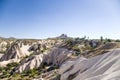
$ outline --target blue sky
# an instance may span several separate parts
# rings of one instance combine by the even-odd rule
[[[63,33],[73,37],[82,37],[85,35],[90,37],[91,38],[100,38],[100,36],[106,37],[109,38],[116,38],[120,39],[120,1],[118,0],[0,0],[0,36],[7,37],[27,38],[41,38],[54,37],[59,35]]]

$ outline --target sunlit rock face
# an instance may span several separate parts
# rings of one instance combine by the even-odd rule
[[[116,50],[111,51],[105,54],[96,56],[89,59],[84,58],[80,58],[76,60],[72,61],[69,61],[65,63],[60,67],[59,74],[61,74],[61,79],[59,80],[119,80],[120,78],[120,49],[116,49]]]
[[[12,44],[6,52],[1,58],[0,61],[5,61],[11,59],[19,59],[26,56],[26,55],[30,55],[30,52],[28,50],[30,46],[28,45],[23,45],[22,43],[18,43],[16,42]]]
[[[42,63],[46,63],[48,65],[54,65],[59,66],[65,61],[71,58],[69,57],[72,55],[72,51],[66,50],[68,49],[58,48],[53,48],[53,49],[46,53],[45,51],[45,53],[41,53],[36,55],[33,55],[29,57],[26,59],[22,60],[19,66],[15,68],[15,72],[21,73],[22,72],[26,70],[27,70],[40,67],[44,64]]]
[[[25,59],[20,62],[19,67],[18,65],[15,69],[15,72],[20,73],[26,70],[32,69],[40,67],[40,65],[44,62],[42,61],[46,59],[44,59],[44,54],[38,54],[40,55],[36,55],[30,56],[30,57]]]
[[[0,66],[5,66],[10,63],[17,62],[18,62],[23,58],[26,56],[30,55],[30,52],[28,50],[30,46],[29,45],[25,45],[21,42],[16,42],[12,43],[6,52],[0,59]]]
[[[5,52],[7,48],[7,44],[9,44],[5,41],[1,41],[3,42],[0,42],[0,53],[4,53]]]
[[[73,51],[67,50],[69,49],[61,48],[54,48],[48,53],[49,54],[45,56],[47,57],[46,60],[47,65],[48,64],[52,64],[58,66],[59,66],[65,61],[71,58]]]
[[[21,61],[24,57],[29,56],[29,55],[35,53],[33,54],[37,54],[45,52],[45,51],[50,49],[56,44],[60,42],[60,41],[55,40],[51,40],[47,39],[49,40],[41,40],[39,41],[35,40],[37,41],[31,40],[17,40],[11,43],[10,43],[5,52],[4,55],[0,56],[0,66],[5,65],[3,66],[8,65],[6,64],[11,63],[15,61],[16,62],[17,62]],[[7,43],[3,41],[3,42],[0,43],[0,47],[1,45],[3,47],[4,45],[6,49]],[[3,63],[4,60],[4,64]]]

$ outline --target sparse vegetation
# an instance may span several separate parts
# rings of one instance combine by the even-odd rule
[[[108,51],[106,51],[102,52],[103,49],[109,49],[113,48],[114,44],[113,46],[99,48],[102,45],[107,45],[108,43],[115,42],[119,43],[120,41],[120,40],[104,39],[103,39],[102,35],[101,38],[96,40],[94,39],[95,40],[90,40],[86,39],[86,36],[82,38],[72,38],[64,39],[60,42],[62,42],[59,47],[61,48],[61,47],[72,51],[75,53],[71,56],[73,57],[77,57],[79,55],[83,55],[83,56],[87,54],[88,53],[84,54],[85,51],[91,54],[92,54],[92,56],[105,53],[106,52]],[[51,62],[49,65],[47,63],[43,63],[43,65],[38,68],[34,69],[30,69],[22,72],[22,73],[18,74],[20,73],[14,73],[14,70],[17,65],[18,67],[18,63],[11,63],[7,65],[5,66],[7,67],[0,67],[0,80],[4,79],[15,80],[32,80],[32,79],[37,77],[41,75],[43,74],[41,73],[45,73],[53,71],[59,68],[59,66],[54,65],[53,66]],[[25,58],[21,58],[21,62],[22,60],[35,55],[46,52],[49,50],[51,50],[51,48],[47,48],[46,45],[50,45],[54,46],[55,44],[56,42],[57,44],[57,39],[52,39],[56,41],[53,43],[46,44],[41,46],[41,44],[36,43],[37,45],[32,47],[36,49],[34,49],[28,52],[32,53],[28,56],[23,57]],[[14,40],[14,42],[10,43],[6,46],[3,46],[7,48],[7,50],[13,45],[18,45],[17,43],[21,42],[21,40]],[[29,44],[29,45],[33,43],[38,40],[22,40],[24,44],[25,45]],[[53,75],[52,73],[52,77],[56,77],[57,76],[56,74],[58,73],[54,73]],[[7,51],[2,51],[1,49],[1,53],[5,53]],[[94,54],[97,53],[99,54]],[[49,40],[48,38],[47,40]],[[117,47],[119,47],[118,45]],[[116,49],[116,46],[115,47]]]
[[[112,42],[112,40],[111,39],[107,39],[108,42]]]
[[[9,78],[12,74],[13,69],[17,66],[18,66],[18,63],[9,63],[11,64],[7,64],[6,67],[0,67],[0,72],[1,70],[0,74],[1,72],[0,76],[0,79],[7,78]]]

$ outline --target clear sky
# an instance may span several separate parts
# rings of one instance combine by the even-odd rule
[[[67,36],[76,37],[82,37],[85,35],[90,37],[91,38],[100,38],[100,36],[106,37],[109,38],[116,38],[120,39],[120,0],[0,0],[0,36],[4,37],[8,37],[27,38],[42,38],[53,37],[58,36],[63,33],[69,35]]]

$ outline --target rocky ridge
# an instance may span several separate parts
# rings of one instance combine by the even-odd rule
[[[23,76],[23,80],[27,80],[25,78],[32,80],[32,79],[37,80],[43,79],[44,80],[92,80],[96,79],[100,80],[111,79],[115,79],[119,78],[119,75],[117,75],[119,72],[119,54],[120,50],[115,48],[120,48],[120,43],[118,42],[113,41],[111,42],[106,42],[98,40],[88,40],[84,38],[69,38],[65,35],[62,35],[66,37],[67,38],[54,38],[39,40],[31,40],[27,39],[27,40],[22,39],[18,40],[16,39],[12,41],[2,41],[1,46],[0,44],[1,49],[6,48],[4,52],[6,52],[1,54],[0,55],[0,70],[2,71],[0,75],[0,78],[4,80],[5,78],[14,79],[14,75],[16,79],[21,79]],[[114,70],[116,75],[115,76],[111,77],[106,77],[108,76],[112,74],[113,74]],[[111,66],[116,65],[118,66],[118,67],[114,68]],[[111,73],[109,72],[107,72],[109,68],[111,69]],[[88,73],[92,71],[95,71],[92,73]],[[93,65],[97,65],[95,66],[93,68]],[[100,64],[102,65],[98,65],[98,63]],[[5,69],[6,71],[3,70]],[[118,72],[115,71],[117,70]]]

